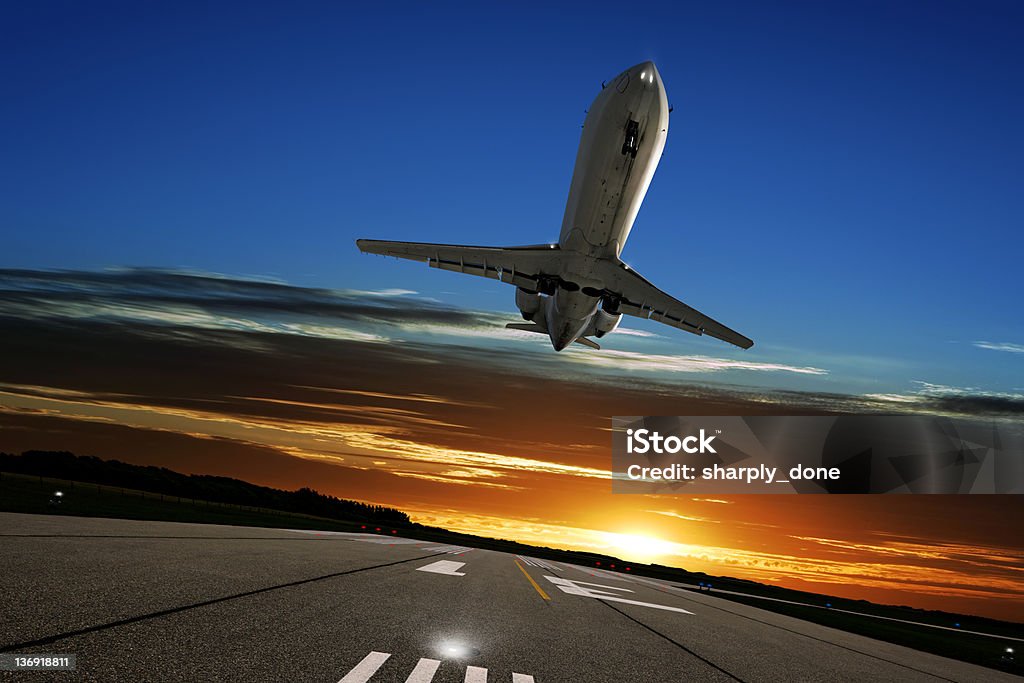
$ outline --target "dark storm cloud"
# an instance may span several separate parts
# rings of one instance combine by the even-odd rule
[[[220,277],[207,274],[144,269],[126,269],[100,272],[0,270],[0,311],[24,310],[20,306],[35,307],[36,314],[44,314],[58,306],[83,308],[114,303],[127,307],[142,306],[156,310],[189,307],[215,314],[234,315],[241,313],[258,316],[274,316],[291,315],[357,321],[407,323],[424,322],[453,325],[479,324],[486,314],[448,307],[426,299],[391,295],[387,292],[368,292],[306,288],[265,281]]]
[[[972,395],[950,394],[948,395],[930,396],[922,401],[922,406],[936,412],[945,412],[965,414],[988,415],[1003,415],[1018,416],[1024,414],[1024,396]]]
[[[274,282],[222,277],[208,274],[139,269],[100,272],[38,271],[12,270],[0,271],[0,314],[15,319],[84,320],[119,322],[134,327],[159,325],[164,329],[149,329],[149,334],[173,334],[183,341],[200,330],[221,329],[385,343],[401,341],[408,351],[425,346],[442,355],[477,356],[486,364],[499,365],[535,375],[552,373],[561,378],[585,376],[597,382],[614,376],[619,381],[636,383],[627,373],[636,372],[646,376],[680,374],[695,376],[733,372],[740,378],[767,373],[820,376],[828,373],[824,369],[715,356],[670,354],[606,349],[599,356],[573,349],[555,358],[544,335],[506,330],[504,326],[514,314],[458,309],[400,290],[369,291],[302,288]],[[644,339],[645,333],[618,335],[628,345]],[[263,343],[251,338],[234,340],[235,345]],[[494,353],[498,349],[515,349],[515,354]]]
[[[282,368],[274,384],[286,385],[288,378],[306,377],[290,384],[314,386],[323,367],[334,367],[344,358],[349,373],[395,374],[399,386],[408,367],[452,366],[436,380],[449,383],[454,372],[467,372],[483,383],[499,377],[506,387],[544,379],[554,385],[554,394],[561,395],[567,389],[624,392],[642,404],[653,398],[701,401],[686,414],[737,414],[737,403],[747,411],[761,412],[765,406],[789,414],[878,411],[880,403],[838,394],[808,391],[757,390],[741,386],[667,381],[671,373],[687,373],[696,378],[721,371],[821,375],[821,369],[702,356],[670,356],[619,350],[553,355],[540,335],[515,336],[502,328],[508,314],[455,308],[403,291],[368,291],[304,288],[276,282],[199,273],[145,269],[123,269],[99,272],[0,270],[0,325],[20,348],[18,366],[7,369],[27,384],[47,376],[60,387],[84,374],[71,360],[117,348],[118,358],[141,360],[131,375],[132,392],[141,392],[138,398],[167,401],[166,386],[198,366],[216,365],[218,381],[230,381],[240,395],[250,384],[251,368]],[[880,404],[892,409],[977,414],[1024,413],[1024,396],[995,397],[962,392],[948,395],[933,391],[905,396],[900,403]],[[24,364],[57,337],[63,342],[75,338],[74,349],[58,348],[36,363]],[[263,415],[277,407],[233,400],[232,410]],[[82,389],[101,392],[118,370]],[[622,414],[640,414],[639,408],[622,408]],[[289,361],[267,364],[266,357]],[[258,394],[259,385],[246,390]]]

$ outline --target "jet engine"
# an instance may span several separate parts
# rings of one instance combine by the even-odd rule
[[[532,292],[521,288],[517,288],[515,296],[515,302],[521,313],[524,320],[532,321],[540,309],[542,303],[540,294],[536,292]]]
[[[594,336],[600,338],[616,329],[621,319],[621,314],[617,313],[609,313],[602,309],[597,309],[593,322],[594,328]]]

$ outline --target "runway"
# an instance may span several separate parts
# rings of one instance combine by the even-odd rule
[[[529,557],[402,538],[392,534],[352,534],[0,513],[0,580],[5,598],[0,607],[0,652],[75,654],[77,672],[0,672],[4,680],[303,681],[330,683],[516,683],[673,681],[1020,681],[1013,676],[674,587],[671,583]]]

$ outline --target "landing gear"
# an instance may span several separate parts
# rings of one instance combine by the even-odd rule
[[[610,296],[606,296],[602,298],[601,305],[601,310],[611,315],[615,315],[620,313],[619,307],[620,301],[618,298]]]
[[[621,152],[624,156],[628,154],[632,159],[636,157],[639,147],[639,123],[633,120],[629,120],[626,126],[625,136],[625,140],[622,146]]]
[[[537,287],[540,294],[551,296],[555,295],[559,286],[559,282],[557,278],[543,277],[539,277],[537,281]]]

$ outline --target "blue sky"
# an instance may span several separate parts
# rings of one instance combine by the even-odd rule
[[[748,353],[640,321],[629,325],[663,336],[609,338],[610,349],[717,356],[822,368],[827,374],[802,376],[799,388],[863,393],[913,393],[934,385],[984,393],[1024,394],[1024,328],[1019,271],[1024,253],[1024,131],[1023,10],[1017,3],[669,3],[632,11],[620,3],[567,5],[325,4],[40,3],[5,8],[0,16],[0,190],[1,268],[86,269],[140,266],[271,277],[300,286],[368,290],[401,288],[454,305],[516,315],[508,286],[356,253],[355,237],[492,244],[544,243],[557,237],[583,115],[603,80],[646,58],[657,62],[674,108],[667,148],[623,257],[657,285],[757,341]]]

